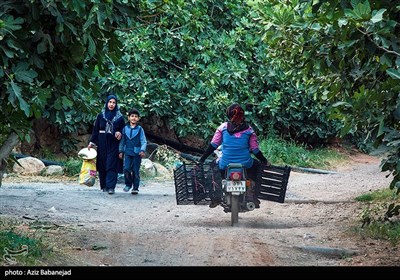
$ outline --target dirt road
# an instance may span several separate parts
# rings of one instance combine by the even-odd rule
[[[391,178],[386,178],[379,170],[379,160],[368,156],[357,156],[351,164],[338,170],[338,174],[291,173],[285,204],[263,201],[260,208],[248,213],[239,213],[239,227],[230,227],[230,216],[219,207],[211,209],[207,206],[177,206],[173,181],[146,181],[137,196],[122,192],[123,185],[118,185],[115,195],[100,192],[97,186],[91,188],[79,185],[76,181],[25,182],[5,177],[0,193],[1,202],[0,211],[2,216],[18,217],[32,222],[36,221],[47,222],[49,226],[47,230],[57,237],[55,246],[70,255],[54,265],[113,266],[332,266],[399,265],[400,249],[377,240],[363,240],[352,233],[350,229],[354,225],[359,226],[358,215],[361,210],[359,203],[353,201],[354,197],[372,190],[387,188]]]

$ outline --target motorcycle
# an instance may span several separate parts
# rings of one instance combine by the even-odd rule
[[[239,212],[243,212],[252,211],[256,208],[256,202],[254,198],[254,191],[252,181],[248,180],[247,181],[246,170],[241,164],[229,164],[226,169],[226,174],[225,179],[222,180],[222,201],[221,205],[226,213],[231,212],[231,225],[234,226],[238,223],[239,216]]]
[[[291,169],[289,166],[261,165],[255,181],[248,179],[245,167],[237,163],[232,163],[228,165],[222,177],[216,160],[202,164],[198,164],[193,156],[185,154],[180,154],[183,158],[188,159],[190,163],[183,162],[174,169],[174,181],[177,205],[205,205],[216,202],[223,207],[225,213],[231,213],[231,226],[237,226],[239,221],[239,213],[249,212],[259,208],[259,199],[277,202],[284,203],[288,181]]]

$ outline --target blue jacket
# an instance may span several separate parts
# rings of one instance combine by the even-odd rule
[[[129,156],[133,156],[137,155],[141,152],[145,152],[147,147],[147,142],[145,134],[143,128],[139,125],[137,125],[133,128],[128,124],[123,128],[122,133],[122,137],[119,146],[119,152],[121,152]]]
[[[211,141],[211,145],[216,148],[222,144],[222,155],[218,162],[220,169],[225,169],[229,163],[240,163],[246,167],[246,168],[250,168],[253,164],[253,158],[251,157],[251,153],[255,154],[259,152],[259,146],[256,134],[255,133],[251,126],[243,131],[237,132],[232,135],[227,131],[227,123],[225,122],[218,127]]]

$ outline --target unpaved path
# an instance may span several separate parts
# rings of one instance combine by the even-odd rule
[[[340,168],[336,174],[291,173],[285,204],[263,201],[260,209],[239,215],[239,227],[230,227],[230,216],[219,207],[211,209],[207,206],[177,206],[173,181],[147,181],[136,196],[122,192],[123,185],[119,185],[114,196],[99,191],[98,186],[90,188],[79,185],[76,181],[25,182],[5,177],[0,193],[0,215],[22,218],[28,221],[41,221],[55,226],[48,229],[56,240],[56,247],[60,248],[70,256],[55,265],[112,266],[325,266],[400,265],[399,248],[378,240],[364,240],[349,230],[353,226],[361,226],[357,216],[361,210],[360,204],[354,201],[354,197],[372,190],[387,188],[390,181],[379,169],[379,159],[367,156],[356,156],[351,165]]]

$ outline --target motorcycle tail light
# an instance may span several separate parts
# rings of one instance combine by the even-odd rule
[[[235,181],[243,179],[242,178],[242,173],[240,172],[232,172],[230,176],[230,179]]]

